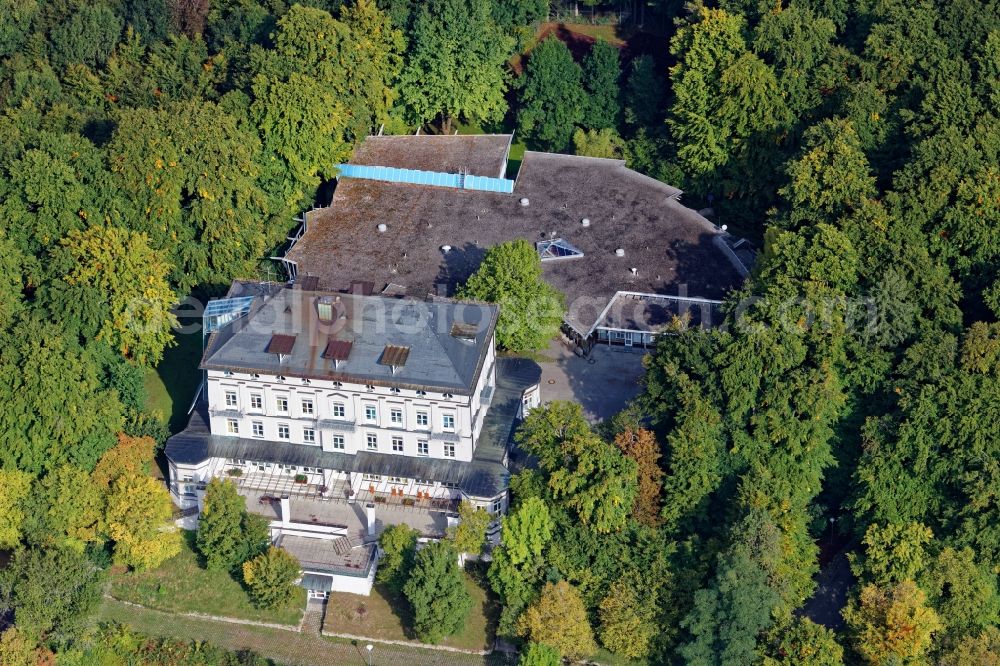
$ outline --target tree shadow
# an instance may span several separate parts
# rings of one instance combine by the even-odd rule
[[[467,243],[461,247],[453,247],[447,252],[443,254],[443,259],[435,280],[436,294],[440,296],[452,296],[456,293],[458,286],[464,283],[478,268],[486,253],[486,249],[474,243]]]

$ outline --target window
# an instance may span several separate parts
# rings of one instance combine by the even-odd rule
[[[262,394],[258,393],[250,393],[250,405],[251,409],[256,410],[262,410]]]
[[[403,425],[403,411],[400,409],[392,409],[390,414],[391,418],[391,423],[395,425]]]
[[[236,407],[238,403],[237,402],[237,393],[234,391],[225,391],[225,403],[227,407]]]
[[[415,484],[418,485],[430,486],[434,486],[434,482],[432,480],[424,479],[415,479]]]
[[[363,479],[367,481],[372,481],[381,482],[382,480],[381,475],[369,474],[364,474]]]
[[[491,513],[495,514],[499,514],[501,512],[503,503],[502,498],[498,498],[493,500]]]
[[[315,443],[315,430],[311,428],[303,428],[303,441],[306,443]]]
[[[426,427],[429,423],[429,418],[427,412],[417,412],[416,416],[416,420],[417,426],[421,426]]]
[[[346,412],[344,403],[339,402],[335,402],[332,406],[332,413],[335,418],[344,418]]]
[[[460,485],[456,482],[442,482],[440,485],[445,488],[452,489],[458,489]]]
[[[392,437],[392,451],[401,453],[404,449],[404,445],[402,437]]]
[[[366,435],[366,442],[367,450],[374,451],[378,449],[377,442],[377,435],[370,433]]]
[[[252,422],[252,433],[254,437],[260,438],[264,437],[264,427],[263,422],[257,421]]]
[[[303,415],[314,415],[314,404],[312,399],[302,399],[301,403],[302,411]]]
[[[392,387],[389,389],[391,394],[392,393],[398,395],[402,392],[401,391],[400,389],[396,387]]]
[[[396,484],[401,484],[405,483],[404,479],[402,477],[394,476],[390,476],[388,479],[389,483]]]
[[[277,411],[281,413],[288,413],[288,398],[285,396],[280,396],[276,398]]]
[[[227,421],[227,432],[231,434],[239,434],[239,423],[237,419],[233,418],[229,418]]]
[[[373,422],[377,421],[377,410],[376,406],[372,405],[365,405],[365,417],[366,421]]]
[[[442,417],[442,426],[444,430],[454,430],[455,424],[455,420],[454,415],[448,414],[444,414]]]
[[[427,440],[418,440],[417,445],[417,452],[419,456],[429,456],[429,445]]]
[[[278,438],[286,440],[290,439],[290,430],[288,424],[278,424]]]
[[[444,457],[448,458],[452,458],[456,457],[455,444],[443,444],[443,453]]]
[[[332,448],[338,450],[345,450],[345,443],[344,436],[340,435],[333,435],[332,440]]]

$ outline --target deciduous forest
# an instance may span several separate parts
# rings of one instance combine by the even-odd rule
[[[12,552],[0,575],[1,661],[28,665],[56,653],[84,661],[97,644],[124,645],[115,629],[85,632],[109,567],[153,568],[179,551],[179,535],[168,530],[171,502],[152,460],[170,432],[163,415],[151,412],[142,378],[174,343],[175,304],[186,296],[218,294],[235,278],[278,279],[275,256],[302,210],[323,204],[338,165],[371,133],[511,131],[527,148],[624,159],[630,167],[685,190],[684,201],[760,247],[758,263],[744,286],[726,300],[724,326],[663,336],[647,359],[642,395],[616,418],[592,428],[576,404],[552,403],[531,413],[516,439],[538,464],[512,478],[512,505],[487,577],[502,606],[498,634],[523,647],[524,663],[551,664],[601,653],[650,664],[1000,664],[1000,116],[1000,6],[992,0],[702,0],[580,4],[580,20],[615,11],[629,47],[599,39],[567,44],[558,30],[539,30],[556,9],[544,0],[185,0],[0,0],[0,547]],[[427,551],[406,594],[420,600],[431,581],[453,576],[446,552]],[[842,596],[816,596],[817,577]],[[430,632],[443,628],[432,613],[420,616]]]

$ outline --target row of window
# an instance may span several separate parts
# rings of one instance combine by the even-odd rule
[[[403,391],[397,387],[389,387],[389,392],[396,395],[402,395]],[[419,397],[425,397],[429,394],[423,390],[416,390],[412,393]],[[334,381],[331,386],[335,389],[343,389],[343,382]],[[227,378],[232,378],[238,376],[230,371],[224,371],[223,375]],[[302,385],[308,386],[312,384],[311,380],[302,377],[301,381]],[[450,393],[442,393],[442,398],[448,400],[453,399],[454,395]],[[275,377],[275,381],[282,383],[286,381],[286,377],[280,375]],[[376,387],[370,384],[366,384],[365,389],[369,392],[374,392]],[[257,373],[253,373],[248,376],[254,380],[260,380],[261,376]]]
[[[390,424],[404,426],[404,414],[402,408],[390,408]],[[365,405],[365,421],[371,423],[378,423],[378,409],[376,405]],[[312,398],[302,398],[301,403],[301,414],[310,416],[315,414],[315,406]],[[263,411],[263,396],[259,393],[250,393],[250,408],[254,410]],[[333,402],[332,407],[333,418],[346,418],[346,404],[341,402]],[[227,407],[238,408],[238,396],[236,391],[225,391],[225,402]],[[275,398],[278,413],[285,414],[289,413],[288,397],[279,396]],[[429,427],[429,412],[419,410],[416,414],[416,426],[421,427]],[[447,430],[453,430],[455,426],[454,414],[442,414],[442,429]]]
[[[379,451],[377,433],[366,433],[366,451]],[[343,435],[333,434],[331,442],[331,447],[336,450],[346,450],[345,439]],[[316,433],[314,428],[303,427],[302,431],[304,443],[312,444],[316,442]],[[264,438],[264,424],[260,421],[253,421],[251,425],[253,438]],[[404,453],[404,441],[402,437],[391,437],[391,450],[395,453]],[[236,435],[240,433],[239,419],[229,418],[227,422],[227,433]],[[425,440],[417,440],[417,455],[422,456],[429,456],[429,442]],[[285,440],[290,440],[290,428],[288,424],[278,424],[278,439]],[[443,457],[456,458],[456,446],[452,443],[444,443],[443,448]]]

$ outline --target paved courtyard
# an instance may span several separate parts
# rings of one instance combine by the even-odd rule
[[[634,351],[626,351],[599,345],[595,346],[588,357],[579,359],[561,339],[556,339],[537,359],[542,369],[541,396],[543,404],[554,400],[569,400],[582,404],[587,419],[594,422],[610,418],[626,406],[641,390],[640,383],[644,370],[642,361],[645,355]]]

